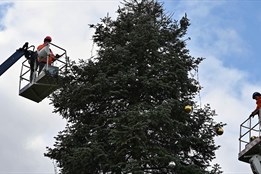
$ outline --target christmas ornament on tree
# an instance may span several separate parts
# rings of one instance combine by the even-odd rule
[[[258,137],[254,136],[251,136],[250,139],[250,141],[252,141],[256,139]]]
[[[189,113],[190,112],[192,111],[192,106],[188,105],[187,104],[184,108],[185,112]]]
[[[221,135],[225,132],[224,131],[222,127],[217,127],[216,129],[216,133],[217,135]]]

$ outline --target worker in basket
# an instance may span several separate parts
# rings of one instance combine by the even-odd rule
[[[34,73],[37,69],[38,68],[38,64],[37,57],[38,57],[37,52],[29,50],[26,50],[25,52],[25,56],[28,61],[28,62],[30,66],[30,82],[32,82],[35,75],[34,74]]]
[[[54,61],[60,57],[62,56],[58,55],[59,54],[54,55],[52,51],[49,47],[50,47],[49,43],[53,40],[52,39],[50,36],[46,36],[44,39],[44,43],[40,45],[37,47],[38,59],[37,58],[38,62],[39,70],[38,74],[40,73],[46,64],[51,65]]]
[[[261,111],[259,111],[261,107],[261,94],[258,92],[254,92],[252,96],[253,99],[256,100],[256,107],[254,111],[250,114],[250,117],[254,117],[256,115],[260,116],[259,117],[259,121],[261,124],[260,120],[261,122],[261,114],[258,113]]]

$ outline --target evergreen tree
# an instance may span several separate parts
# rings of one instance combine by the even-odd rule
[[[186,15],[179,20],[173,20],[171,15],[164,14],[163,5],[154,0],[127,0],[122,3],[124,7],[119,7],[117,20],[113,20],[108,16],[102,19],[100,23],[89,26],[95,29],[94,41],[99,47],[96,57],[86,61],[82,60],[72,66],[71,71],[64,79],[63,87],[52,95],[52,102],[56,112],[69,121],[66,127],[56,138],[56,142],[53,148],[48,148],[46,156],[56,160],[63,174],[109,174],[132,173],[136,174],[151,173],[168,174],[211,174],[208,170],[210,163],[215,157],[215,151],[218,147],[214,143],[215,132],[213,128],[216,124],[212,117],[216,114],[208,105],[202,108],[194,101],[200,90],[199,81],[189,74],[196,70],[203,59],[190,56],[189,51],[186,47],[186,40],[185,36],[190,23]],[[193,112],[184,112],[184,105],[193,105]]]

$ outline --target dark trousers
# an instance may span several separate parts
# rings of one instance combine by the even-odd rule
[[[40,74],[40,73],[46,64],[46,62],[38,62],[38,65],[39,69],[38,74]]]

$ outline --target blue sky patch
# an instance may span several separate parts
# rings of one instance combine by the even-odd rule
[[[9,8],[13,7],[13,3],[0,3],[0,31],[4,30],[5,28],[5,24],[3,23],[3,19],[7,12]]]

